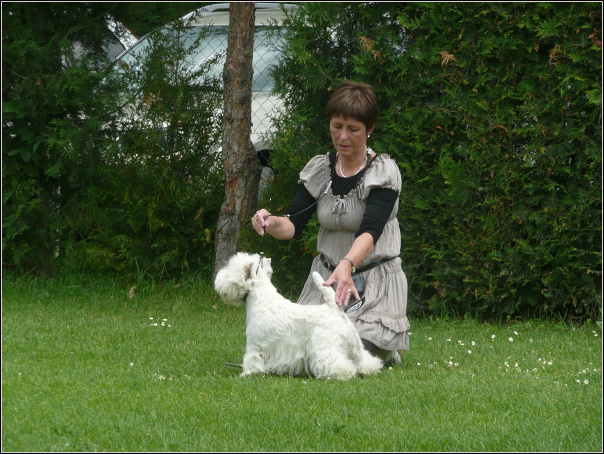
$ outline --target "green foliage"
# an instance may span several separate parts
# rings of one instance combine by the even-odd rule
[[[93,232],[86,240],[85,256],[91,259],[90,265],[97,269],[104,264],[127,274],[146,274],[154,278],[163,278],[190,268],[210,272],[212,254],[211,233],[217,217],[222,191],[220,185],[222,177],[221,167],[217,163],[217,145],[220,138],[219,119],[215,114],[222,100],[218,80],[207,75],[209,63],[196,68],[187,60],[187,56],[198,52],[203,34],[187,47],[174,46],[181,34],[188,33],[186,25],[176,20],[169,32],[156,34],[145,54],[125,63],[123,69],[105,80],[107,90],[117,94],[125,107],[114,114],[105,130],[104,155],[106,162],[102,170],[101,205],[97,201],[98,217],[84,220],[85,225]]]
[[[584,318],[598,316],[601,303],[601,9],[600,3],[381,3],[300,5],[299,15],[289,20],[290,38],[277,75],[277,87],[290,109],[280,123],[274,163],[282,186],[296,186],[297,172],[310,157],[331,148],[323,111],[330,90],[346,78],[373,84],[381,101],[382,116],[373,134],[375,151],[392,155],[400,166],[403,182],[399,215],[403,240],[403,263],[410,282],[411,310],[499,317],[519,313]]]
[[[221,120],[215,113],[221,102],[219,81],[207,75],[207,67],[193,68],[185,64],[187,55],[198,51],[200,40],[192,40],[187,47],[174,46],[174,38],[188,31],[185,23],[175,22],[171,33],[156,35],[147,58],[129,62],[130,67],[113,67],[93,53],[67,67],[62,64],[63,55],[70,56],[70,41],[56,43],[62,33],[68,33],[75,19],[61,15],[62,4],[20,4],[12,9],[12,15],[3,15],[7,43],[4,47],[3,59],[8,75],[3,92],[3,219],[5,263],[24,271],[43,266],[47,272],[68,268],[117,272],[123,277],[146,276],[165,278],[191,268],[209,272],[213,252],[211,238],[222,196],[220,165],[214,164]],[[89,30],[78,28],[78,39],[87,49],[96,30],[107,30],[101,16],[93,20],[83,4],[70,4],[64,8],[70,14],[80,13]],[[47,15],[47,34],[56,47],[50,46],[37,26],[37,17]]]
[[[272,164],[278,177],[266,193],[263,205],[279,215],[295,195],[299,171],[312,156],[332,150],[324,109],[330,91],[343,79],[354,79],[374,85],[383,110],[370,146],[395,158],[404,177],[399,214],[403,243],[402,261],[410,283],[410,312],[472,314],[490,318],[522,313],[583,319],[598,316],[601,306],[601,3],[343,3],[299,3],[298,12],[285,21],[288,28],[283,57],[275,73],[277,90],[285,102],[285,115],[275,120],[277,130]],[[163,279],[185,270],[209,272],[213,250],[212,236],[223,195],[220,163],[213,165],[212,151],[219,133],[214,110],[220,100],[216,82],[191,68],[178,68],[191,48],[175,48],[158,36],[151,58],[114,73],[99,50],[108,37],[103,17],[108,12],[121,19],[137,17],[136,31],[149,30],[191,6],[172,4],[162,18],[152,17],[160,6],[122,3],[57,3],[3,2],[3,265],[22,271],[72,269],[117,271],[122,277],[150,276]],[[316,248],[316,228],[311,224],[302,237],[287,243],[249,233],[244,246],[281,262],[274,277],[279,288],[294,297],[299,291]],[[74,41],[82,45],[81,60],[74,58]]]
[[[58,241],[62,241],[68,227],[61,210],[63,206],[69,204],[78,186],[85,187],[91,183],[95,166],[94,157],[84,150],[77,156],[73,147],[59,152],[51,148],[51,142],[57,138],[53,125],[56,121],[64,121],[70,129],[63,134],[74,134],[74,147],[79,138],[94,136],[89,126],[98,115],[94,113],[101,110],[104,99],[94,95],[94,89],[101,79],[100,69],[108,63],[103,54],[97,52],[109,37],[102,13],[95,19],[91,19],[99,12],[82,3],[53,4],[49,3],[12,3],[2,3],[3,63],[2,177],[3,183],[3,263],[28,271],[33,268],[50,269],[56,253]],[[80,60],[72,66],[66,66],[66,62],[73,60],[76,43],[80,44],[82,49]],[[83,117],[91,117],[91,122],[82,122]]]

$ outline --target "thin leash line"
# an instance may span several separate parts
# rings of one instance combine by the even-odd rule
[[[292,214],[276,215],[278,214],[270,214],[264,218],[264,222],[269,216],[282,217],[288,217],[297,216],[301,214],[310,209],[314,208],[318,203],[321,198],[321,193],[316,201],[312,204],[296,213]],[[322,193],[322,195],[328,194],[327,193],[331,187],[334,178],[335,170],[335,162],[330,176],[330,179],[325,190]],[[261,266],[263,269],[263,264],[264,252],[260,252],[260,260],[256,272],[257,275]],[[366,160],[363,165],[353,176],[357,175],[361,170],[365,170],[368,168],[367,163],[367,156]],[[266,226],[263,229],[263,235],[262,242],[264,243],[266,236]],[[368,155],[373,151],[368,147]],[[339,157],[336,154],[336,163]],[[340,168],[341,166],[341,160],[340,162]]]
[[[312,208],[317,205],[319,200],[317,199],[313,204],[309,206],[295,214],[275,215],[271,214],[264,218],[265,222],[270,216],[285,217],[296,216]],[[256,272],[256,276],[258,273],[260,268],[263,267],[263,263],[264,253],[263,251],[259,253],[260,257],[259,263]],[[262,242],[263,247],[266,236],[266,226],[263,229]],[[331,179],[325,192],[325,194],[331,185]]]
[[[265,222],[270,216],[281,217],[286,217],[297,216],[314,207],[317,205],[321,197],[320,194],[316,201],[312,204],[296,213],[292,214],[286,214],[282,215],[270,214],[264,218]],[[332,174],[323,195],[327,193],[331,187],[333,179],[333,175],[335,172],[335,165],[332,170]],[[260,252],[260,258],[258,266],[256,272],[258,275],[259,270],[263,265],[264,252]],[[264,243],[266,236],[266,226],[263,229],[263,234],[262,243]]]
[[[314,203],[296,213],[292,214],[285,214],[281,215],[275,214],[269,214],[264,220],[271,216],[282,217],[295,217],[316,206],[321,198],[321,193]],[[333,176],[335,172],[335,166],[333,167],[330,179],[326,187],[325,191],[322,192],[323,195],[327,194],[327,193],[331,187],[333,179]],[[264,230],[266,234],[266,227]]]

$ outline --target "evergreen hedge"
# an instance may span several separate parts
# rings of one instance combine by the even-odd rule
[[[403,243],[402,259],[410,284],[411,312],[467,314],[485,317],[503,317],[513,314],[583,318],[598,316],[601,299],[601,3],[326,3],[300,5],[299,14],[289,19],[290,34],[285,56],[276,72],[278,89],[288,105],[288,114],[278,122],[279,130],[274,162],[279,177],[269,203],[274,210],[286,205],[296,185],[298,171],[311,156],[332,149],[323,111],[331,89],[347,78],[374,85],[383,111],[370,145],[379,153],[387,153],[396,160],[404,177],[399,214]],[[298,241],[305,253],[298,262],[307,264],[307,255],[313,253],[315,230]],[[302,267],[280,278],[293,283],[308,271]],[[289,244],[283,254],[293,263],[292,249]]]
[[[13,3],[3,5],[3,268],[20,273],[41,272],[50,275],[83,272],[93,274],[107,273],[128,280],[145,277],[157,280],[179,277],[182,272],[197,271],[211,273],[213,251],[212,236],[223,195],[222,170],[216,159],[221,134],[219,110],[222,102],[220,80],[212,76],[207,66],[195,67],[187,63],[187,55],[197,52],[203,41],[196,41],[186,48],[174,45],[188,26],[179,20],[172,22],[172,34],[155,34],[148,58],[113,66],[98,49],[108,33],[103,17],[111,5],[80,3]],[[80,42],[83,51],[80,59],[73,59],[73,42]],[[74,62],[69,66],[63,65],[64,57]]]
[[[277,91],[285,99],[285,114],[277,119],[273,163],[278,178],[265,194],[264,206],[276,212],[283,210],[295,194],[299,170],[314,155],[332,150],[324,109],[331,90],[343,80],[355,79],[375,86],[383,112],[370,144],[377,152],[390,154],[399,165],[404,179],[399,214],[403,243],[402,259],[410,284],[410,312],[504,317],[508,315],[555,316],[584,319],[598,317],[601,306],[601,122],[601,2],[534,3],[469,3],[315,2],[298,4],[298,12],[289,18],[283,58],[275,72]],[[212,150],[219,138],[213,113],[221,98],[214,82],[192,69],[178,79],[171,71],[185,55],[168,44],[158,47],[144,74],[130,72],[131,81],[109,80],[95,51],[104,38],[103,3],[3,3],[3,268],[29,272],[35,269],[58,274],[70,269],[109,270],[125,277],[148,275],[157,279],[177,276],[183,271],[199,271],[209,276],[213,250],[212,237],[223,195],[220,169],[212,165]],[[274,260],[278,287],[294,297],[300,290],[315,251],[317,227],[314,219],[301,238],[284,243],[247,232],[247,249],[263,251]],[[92,52],[79,64],[66,68],[63,63],[75,38]],[[133,119],[123,108],[126,95],[146,105],[145,115]],[[129,94],[118,87],[123,82],[141,89]]]

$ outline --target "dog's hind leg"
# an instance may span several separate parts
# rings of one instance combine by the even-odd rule
[[[374,356],[368,352],[366,350],[362,349],[354,360],[360,374],[366,375],[375,374],[381,370],[383,366],[383,361],[378,357]]]
[[[312,375],[320,379],[333,379],[346,380],[353,377],[358,373],[357,368],[352,360],[348,357],[345,346],[338,334],[334,335],[332,329],[316,330],[307,347],[308,359],[309,367]]]
[[[317,365],[318,368],[327,369],[327,371],[324,378],[343,380],[347,380],[356,376],[359,371],[353,362],[348,357],[340,356],[329,361],[329,365],[325,360],[322,365],[320,360]]]
[[[342,355],[324,355],[326,356],[316,357],[310,360],[310,366],[312,375],[319,379],[332,379],[347,380],[354,377],[357,373],[357,368],[351,360]]]
[[[366,350],[355,328],[355,334],[354,339],[350,338],[350,357],[357,368],[360,374],[366,375],[378,373],[383,368],[383,360]]]

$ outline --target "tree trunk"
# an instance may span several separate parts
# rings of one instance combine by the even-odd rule
[[[230,9],[227,55],[223,72],[224,88],[224,128],[222,146],[222,157],[225,174],[225,196],[219,217],[217,227],[213,276],[237,250],[237,245],[241,230],[249,225],[252,212],[256,210],[259,178],[261,169],[250,138],[251,130],[251,110],[253,63],[253,46],[255,23],[255,7],[253,2],[231,2]]]

